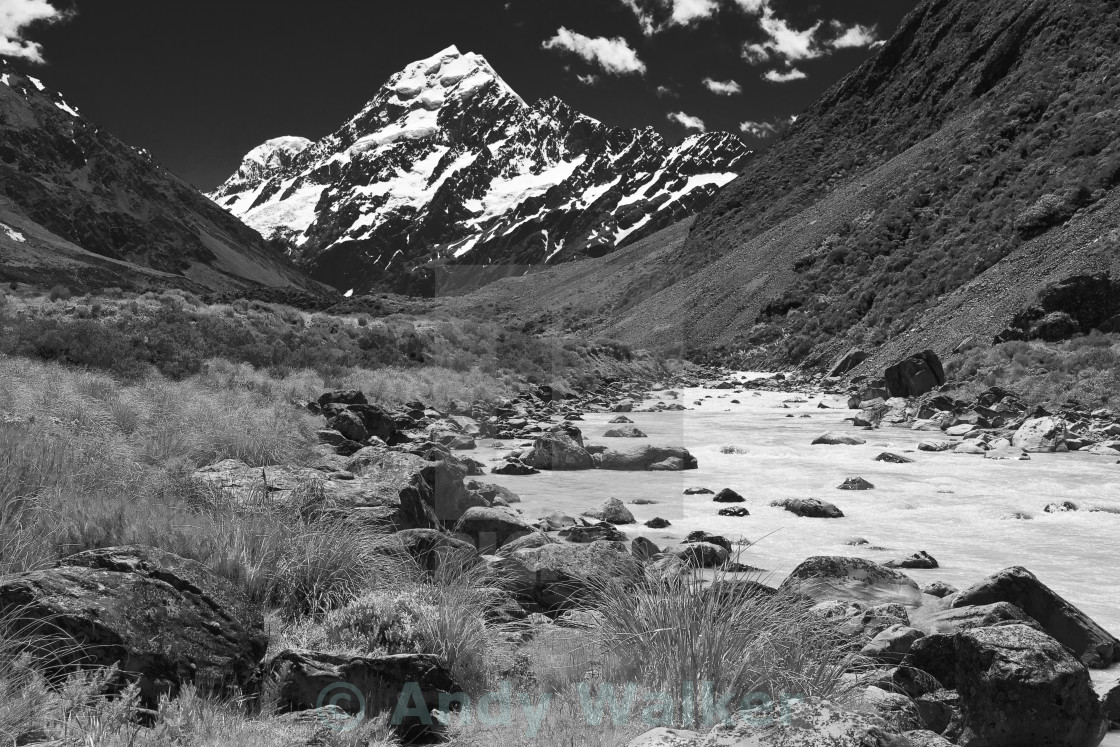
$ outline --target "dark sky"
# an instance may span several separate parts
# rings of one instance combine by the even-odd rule
[[[25,27],[23,40],[40,44],[45,63],[34,72],[90,118],[133,145],[145,147],[166,166],[203,189],[214,187],[235,170],[245,152],[264,140],[281,135],[325,136],[355,114],[391,74],[450,45],[484,55],[498,72],[526,101],[555,94],[582,112],[616,126],[653,126],[674,142],[689,130],[667,116],[677,112],[703,121],[709,130],[737,131],[752,148],[765,143],[740,129],[743,122],[774,125],[794,115],[869,56],[871,39],[886,39],[917,0],[477,0],[57,0],[54,6],[75,11],[67,20]],[[704,78],[739,84],[741,93],[719,96],[703,84]],[[764,80],[764,73],[788,75],[806,76],[786,83]],[[2,5],[46,0],[0,0]]]

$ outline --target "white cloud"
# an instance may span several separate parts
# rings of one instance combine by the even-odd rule
[[[578,75],[577,78],[582,84],[589,86],[595,86],[600,82],[601,78],[599,75],[591,74],[585,75]]]
[[[768,71],[762,76],[765,80],[776,83],[782,83],[805,79],[808,76],[803,72],[795,68],[791,68],[786,71],[772,70]]]
[[[715,80],[709,77],[702,80],[703,85],[710,91],[718,95],[724,95],[728,96],[738,94],[742,92],[742,88],[740,84],[734,80],[722,81]]]
[[[66,13],[52,6],[50,0],[0,0],[0,55],[24,58],[36,62],[43,63],[41,45],[25,40],[22,35],[28,26],[37,22],[56,22],[66,17]]]
[[[761,43],[744,43],[741,53],[744,60],[753,65],[758,65],[775,59],[787,64],[819,58],[831,54],[834,50],[864,47],[874,44],[876,40],[874,28],[857,24],[849,27],[838,21],[832,21],[827,28],[832,32],[822,31],[825,22],[818,21],[807,29],[797,30],[785,20],[777,17],[771,5],[771,0],[735,0],[741,9],[749,14],[758,16],[759,27],[766,37]]]
[[[679,93],[668,86],[663,85],[659,85],[655,90],[656,95],[660,97],[672,97],[674,98],[679,97]]]
[[[719,9],[719,0],[645,0],[621,0],[622,4],[634,14],[645,36],[651,36],[668,28],[676,26],[687,27],[714,16]],[[650,10],[651,4],[668,13],[667,19],[661,25],[656,22],[654,13]]]
[[[561,27],[553,38],[545,41],[542,46],[546,49],[558,49],[571,52],[602,68],[604,72],[614,75],[636,74],[643,75],[646,71],[646,66],[638,57],[636,52],[623,37],[609,38],[600,37],[594,38]]]
[[[876,45],[877,41],[874,27],[868,27],[857,24],[847,29],[843,29],[842,24],[834,24],[839,30],[843,30],[842,35],[828,43],[832,48],[837,49],[858,48]]]
[[[693,130],[705,133],[707,129],[706,125],[702,119],[687,114],[683,112],[677,112],[666,115],[668,119],[677,123],[689,130]]]
[[[670,19],[670,25],[687,26],[704,19],[711,17],[718,9],[718,4],[716,0],[671,0],[672,12]]]
[[[773,136],[782,129],[797,120],[796,114],[784,120],[778,119],[767,122],[747,121],[740,123],[740,131],[747,135],[762,139]]]
[[[747,121],[740,124],[740,130],[744,133],[759,138],[764,138],[774,134],[777,129],[776,125],[766,122],[761,122]]]

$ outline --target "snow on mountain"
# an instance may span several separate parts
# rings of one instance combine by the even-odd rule
[[[519,97],[481,56],[450,47],[395,74],[354,118],[318,143],[295,137],[275,138],[249,152],[235,175],[209,196],[267,237],[286,241],[293,256],[317,278],[341,288],[363,291],[378,287],[410,291],[431,265],[530,265],[604,254],[652,233],[705,207],[719,188],[737,176],[749,153],[735,136],[721,132],[696,135],[671,148],[653,129],[634,130],[609,127],[552,98],[529,104]]]

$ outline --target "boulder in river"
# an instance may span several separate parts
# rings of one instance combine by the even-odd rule
[[[957,442],[933,439],[921,441],[918,445],[918,450],[926,452],[943,452],[952,450],[955,446]]]
[[[930,554],[925,551],[919,551],[903,559],[887,561],[884,565],[890,568],[921,569],[935,569],[939,567],[938,563]]]
[[[704,487],[692,487],[684,489],[684,495],[691,495],[714,494],[714,491],[708,488]]]
[[[606,470],[635,471],[647,471],[672,459],[680,460],[679,469],[685,470],[696,469],[698,465],[696,458],[685,449],[680,447],[660,447],[642,444],[622,449],[608,449],[596,456],[596,462],[599,467]]]
[[[609,498],[600,507],[586,511],[582,515],[601,521],[616,525],[635,524],[635,519],[632,513],[625,506],[622,501],[616,498]]]
[[[628,417],[624,415],[620,415],[608,421],[611,424],[631,424],[635,422]]]
[[[525,476],[539,474],[540,470],[525,464],[518,460],[507,460],[499,465],[492,468],[490,473],[494,474],[518,476]]]
[[[634,557],[643,562],[648,560],[659,554],[660,550],[654,542],[643,536],[639,536],[634,538],[631,544],[631,553]]]
[[[722,566],[729,560],[730,554],[724,547],[708,542],[693,542],[684,545],[674,553],[677,557],[694,567],[703,568],[717,568]]]
[[[712,502],[723,503],[740,503],[745,502],[746,499],[741,495],[735,491],[729,488],[724,488],[715,495]]]
[[[851,490],[858,491],[874,489],[875,486],[868,481],[861,477],[852,477],[847,479],[837,488],[841,490]]]
[[[647,438],[646,434],[636,427],[632,426],[622,428],[612,429],[605,432],[603,437],[616,438]]]
[[[147,546],[119,546],[86,551],[63,559],[54,568],[9,575],[0,580],[0,618],[7,621],[8,635],[18,639],[22,634],[42,636],[45,629],[65,637],[65,645],[50,653],[53,663],[68,668],[106,667],[117,663],[122,677],[137,682],[145,707],[154,708],[162,695],[176,695],[182,686],[193,682],[206,691],[255,690],[259,665],[268,644],[261,609],[239,589],[201,563]]]
[[[795,568],[781,585],[782,590],[803,594],[817,600],[851,600],[873,605],[892,603],[913,607],[921,606],[922,594],[916,583],[900,571],[883,566],[866,559],[837,556],[815,556],[804,561]]]
[[[957,588],[943,581],[932,581],[922,586],[921,589],[923,593],[939,598],[943,598],[957,592]]]
[[[1021,425],[1012,438],[1011,442],[1014,447],[1033,453],[1048,453],[1069,451],[1065,443],[1068,433],[1065,421],[1059,417],[1041,417],[1026,421]]]
[[[833,433],[832,432],[823,434],[815,439],[811,445],[859,445],[867,443],[864,439],[849,434]]]
[[[739,518],[746,517],[750,515],[749,511],[745,508],[740,506],[731,506],[719,510],[718,516]]]
[[[594,464],[591,455],[570,436],[565,433],[554,432],[545,434],[537,438],[534,442],[533,450],[527,460],[529,465],[537,469],[559,471],[583,470],[593,468]]]
[[[798,498],[787,498],[770,502],[770,506],[783,508],[787,511],[801,517],[834,519],[844,517],[843,512],[833,504],[819,499],[811,498],[806,499]]]
[[[1045,631],[1071,650],[1087,666],[1101,668],[1120,662],[1120,641],[1105,630],[1080,610],[1050,589],[1026,568],[1015,566],[1001,571],[956,594],[951,604],[952,608],[1007,602],[1017,607],[1039,623]]]
[[[645,522],[645,526],[649,528],[658,529],[666,528],[672,524],[669,521],[660,517],[656,517]]]

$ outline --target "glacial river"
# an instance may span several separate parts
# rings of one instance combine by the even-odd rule
[[[740,562],[770,571],[769,583],[777,584],[804,558],[815,555],[858,556],[881,562],[925,550],[940,562],[939,570],[906,570],[920,585],[936,579],[963,588],[1004,567],[1022,565],[1113,633],[1120,633],[1120,514],[1088,511],[1092,506],[1120,510],[1120,468],[1115,459],[1079,453],[1030,455],[1030,461],[993,461],[976,455],[918,452],[918,442],[944,435],[891,427],[864,432],[843,420],[853,415],[841,398],[733,390],[680,389],[676,398],[663,391],[639,408],[661,401],[686,405],[689,411],[626,414],[649,440],[603,438],[613,414],[586,414],[579,425],[587,443],[623,447],[636,443],[685,446],[698,459],[699,469],[680,473],[592,471],[545,473],[528,477],[488,475],[483,479],[504,485],[522,497],[519,507],[530,520],[557,511],[575,516],[611,497],[622,499],[640,523],[621,528],[631,536],[643,534],[662,547],[678,544],[689,532],[698,529],[754,543],[742,550]],[[769,503],[785,497],[812,497],[830,501],[845,513],[844,519],[799,518]],[[711,495],[684,496],[687,486],[734,489],[745,497],[749,518],[721,518]],[[855,434],[868,442],[857,446],[811,446],[813,439],[828,431]],[[505,442],[503,449],[483,440],[475,457],[486,463],[522,443]],[[863,492],[837,489],[846,478],[859,476],[876,486]],[[1077,512],[1044,513],[1044,505],[1067,499],[1083,509]],[[915,459],[909,464],[878,463],[874,457],[887,450]],[[668,519],[673,525],[660,531],[641,525],[655,516]],[[1101,682],[1117,680],[1119,668],[1093,676]],[[1026,512],[1032,520],[1001,518],[1013,512]],[[854,537],[868,540],[867,546],[847,545]],[[631,505],[636,498],[658,501],[650,505]],[[1120,735],[1114,732],[1106,743],[1120,745]]]

